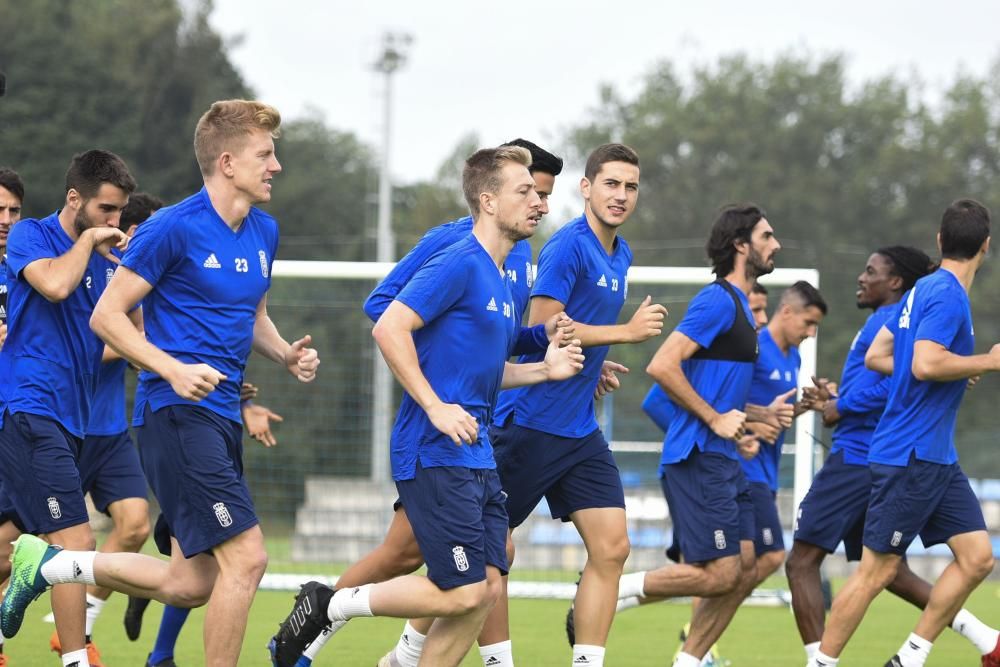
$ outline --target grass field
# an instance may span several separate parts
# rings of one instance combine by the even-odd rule
[[[734,667],[801,667],[806,663],[790,610],[778,608],[742,608],[719,646]],[[608,643],[607,666],[668,666],[678,643],[676,633],[688,616],[687,607],[677,604],[658,604],[622,612],[616,619]],[[517,663],[523,667],[568,666],[571,654],[563,631],[566,601],[514,600],[511,607],[512,633]],[[844,655],[843,665],[883,665],[910,632],[917,616],[916,610],[885,593],[875,603]],[[358,619],[349,624],[329,645],[315,665],[345,667],[374,666],[380,656],[395,644],[402,623],[392,619]],[[128,642],[121,625],[124,599],[117,595],[111,598],[96,627],[96,638],[108,667],[141,667],[154,639],[161,608],[156,602],[148,610],[142,636],[137,643]],[[251,615],[240,665],[267,665],[266,641],[291,606],[292,593],[259,592]],[[13,667],[58,666],[58,658],[48,651],[48,640],[54,626],[39,621],[48,610],[47,597],[32,605],[20,634],[5,646]],[[935,645],[928,666],[944,667],[979,664],[978,654],[967,642],[948,629]],[[201,628],[205,610],[195,610],[185,628],[175,657],[179,667],[202,666]],[[992,583],[982,586],[966,606],[993,625],[1000,623],[1000,584]],[[474,667],[482,664],[475,648],[461,665]],[[777,578],[768,585],[784,585]]]

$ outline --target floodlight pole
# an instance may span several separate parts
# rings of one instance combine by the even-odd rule
[[[381,162],[379,180],[376,249],[376,262],[393,262],[395,241],[391,223],[392,199],[392,187],[390,169],[390,157],[392,118],[392,75],[406,63],[406,50],[413,39],[409,34],[387,32],[382,35],[382,50],[378,59],[373,65],[374,70],[383,75],[384,85]],[[386,481],[390,479],[389,446],[392,418],[392,400],[393,378],[377,347],[373,359],[372,416],[372,437],[370,451],[371,477],[373,481]]]

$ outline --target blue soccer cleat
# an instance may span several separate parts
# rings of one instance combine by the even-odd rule
[[[14,543],[14,549],[10,559],[12,566],[9,585],[0,606],[0,632],[7,638],[12,638],[17,634],[21,626],[26,608],[44,592],[48,589],[49,585],[41,575],[40,567],[60,551],[62,547],[52,546],[35,536],[23,534]]]

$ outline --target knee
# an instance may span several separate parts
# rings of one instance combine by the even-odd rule
[[[786,573],[789,579],[794,579],[811,572],[818,572],[821,564],[821,560],[812,555],[807,553],[796,545],[794,545],[789,554],[785,564]]]
[[[139,550],[149,537],[150,533],[150,526],[147,514],[136,514],[127,516],[121,521],[120,525],[116,525],[115,529],[119,536],[120,543],[125,550],[134,552]]]
[[[710,563],[707,567],[707,577],[705,597],[715,597],[730,594],[739,588],[744,579],[746,570],[739,560],[733,558],[723,560]]]
[[[208,601],[212,592],[212,585],[205,582],[181,582],[174,582],[174,584],[163,591],[164,602],[172,606],[187,609],[204,606]]]
[[[412,573],[421,567],[424,563],[423,555],[415,541],[414,541],[403,549],[398,551],[395,557],[390,560],[395,565],[396,571],[395,576],[400,576]]]
[[[509,534],[507,540],[505,547],[506,549],[506,555],[508,564],[508,568],[512,566],[516,553],[516,549],[512,538]]]
[[[452,589],[448,594],[450,599],[449,607],[452,615],[459,616],[468,614],[492,605],[500,591],[497,589],[491,592],[491,587],[487,581],[471,584]]]
[[[630,553],[630,543],[627,534],[623,534],[615,539],[611,539],[603,542],[593,552],[588,554],[588,561],[593,564],[603,569],[622,571],[625,563]]]
[[[978,582],[983,580],[990,575],[994,567],[994,559],[992,552],[987,543],[985,547],[979,548],[957,560],[959,566],[968,577]]]

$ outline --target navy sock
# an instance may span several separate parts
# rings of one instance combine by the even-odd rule
[[[148,662],[153,665],[173,657],[176,643],[181,630],[191,610],[165,605],[156,641]]]

